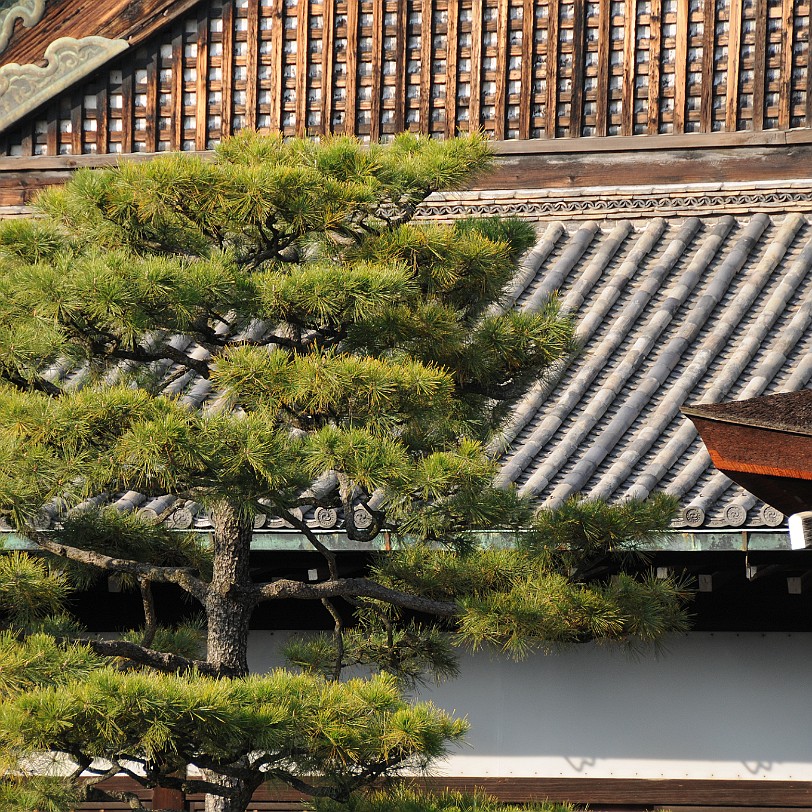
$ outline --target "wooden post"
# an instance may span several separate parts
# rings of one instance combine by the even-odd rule
[[[742,22],[742,0],[730,0],[729,13],[728,48],[726,101],[725,112],[725,129],[730,132],[736,131],[738,122],[739,82]]]
[[[558,66],[559,44],[559,17],[560,11],[559,0],[549,0],[548,9],[546,53],[546,110],[545,132],[548,138],[555,138],[557,133],[558,110]]]
[[[710,132],[712,128],[713,106],[713,97],[714,93],[713,80],[715,69],[715,47],[716,39],[715,34],[716,14],[715,5],[717,0],[705,0],[704,7],[704,28],[702,62],[702,77],[700,111],[700,128],[702,132]]]
[[[673,133],[685,133],[685,125],[688,75],[687,64],[689,28],[689,0],[678,0],[677,7],[675,60],[674,112],[673,117]]]
[[[660,111],[661,31],[661,19],[662,11],[661,0],[651,0],[649,31],[648,70],[647,129],[647,134],[655,134],[659,133]]]
[[[599,5],[598,38],[597,70],[596,131],[597,136],[604,136],[608,134],[609,115],[609,82],[612,68],[610,55],[611,43],[611,3],[602,1]]]
[[[764,122],[766,66],[768,0],[756,0],[755,13],[755,34],[753,80],[753,105],[752,114],[753,130],[758,131],[763,130]]]
[[[582,133],[584,100],[585,53],[586,17],[586,5],[585,0],[575,0],[574,5],[571,86],[570,102],[569,135],[573,137],[580,137]]]
[[[521,100],[519,114],[519,138],[528,139],[531,135],[532,108],[534,99],[533,88],[533,62],[535,51],[535,5],[533,0],[523,0],[522,43],[521,70]]]

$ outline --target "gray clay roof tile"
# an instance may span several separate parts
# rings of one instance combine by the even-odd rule
[[[682,404],[723,402],[809,387],[812,376],[812,215],[759,213],[749,216],[641,217],[634,220],[549,223],[521,276],[520,307],[537,308],[550,292],[557,290],[563,307],[575,315],[581,352],[550,379],[535,386],[518,406],[501,440],[501,484],[514,483],[540,505],[553,506],[574,493],[616,500],[663,490],[680,497],[684,509],[675,526],[725,528],[776,526],[776,514],[715,470],[691,423],[678,412]]]

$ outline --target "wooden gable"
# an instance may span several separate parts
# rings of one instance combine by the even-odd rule
[[[0,152],[17,156],[209,149],[223,137],[246,126],[281,131],[291,136],[346,132],[374,140],[407,129],[442,137],[480,127],[498,140],[594,136],[783,131],[812,123],[809,53],[810,0],[390,0],[212,0],[190,3],[60,0],[32,27],[17,26],[2,61],[42,60],[47,42],[95,37],[121,45],[102,65],[94,64],[69,87],[59,89],[36,109],[7,125]]]

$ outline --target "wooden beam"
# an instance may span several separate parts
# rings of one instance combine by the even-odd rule
[[[295,99],[295,134],[299,137],[304,137],[307,133],[307,93],[309,62],[310,0],[300,0],[296,8],[297,19],[296,40],[297,45],[296,60]]]
[[[269,120],[271,131],[281,131],[282,123],[282,105],[284,81],[284,41],[285,19],[285,5],[284,0],[273,0],[271,17],[272,21],[271,36],[271,80]]]
[[[725,118],[725,129],[730,132],[738,130],[739,83],[742,25],[742,0],[729,0],[729,18],[727,64],[727,76]]]
[[[408,19],[407,0],[397,0],[396,13],[396,61],[394,126],[397,133],[405,130],[407,93],[406,84],[406,65],[407,31]]]
[[[548,5],[547,34],[545,65],[546,71],[546,90],[545,123],[544,128],[547,138],[555,138],[557,134],[558,80],[559,30],[560,0],[549,0]]]
[[[586,5],[585,0],[574,0],[571,90],[569,133],[570,137],[578,137],[582,136],[584,101],[585,51],[586,19]]]
[[[716,0],[704,0],[704,24],[702,62],[702,76],[700,110],[700,128],[702,132],[710,132],[712,128],[713,106],[713,96],[714,92],[713,79],[715,71],[715,48]]]
[[[46,154],[51,155],[59,155],[59,108],[57,103],[52,102],[48,107],[47,117],[46,148]]]
[[[321,42],[322,46],[321,59],[321,96],[319,109],[321,123],[320,130],[323,135],[332,132],[333,75],[334,48],[335,0],[322,0],[322,27]]]
[[[421,0],[420,72],[419,125],[419,130],[422,134],[429,135],[431,128],[432,76],[433,16],[433,0]]]
[[[158,120],[160,115],[158,86],[159,78],[159,50],[155,48],[147,64],[145,118],[145,143],[144,152],[158,152]]]
[[[660,85],[661,63],[662,15],[662,0],[651,0],[650,8],[648,66],[647,133],[652,134],[659,133],[660,115]]]
[[[765,102],[766,62],[768,28],[767,24],[768,10],[768,0],[756,0],[755,7],[755,30],[753,80],[753,92],[752,121],[754,130],[759,131],[764,128]]]
[[[222,36],[221,77],[221,138],[231,135],[233,127],[233,71],[234,49],[233,45],[234,39],[234,0],[224,0],[222,12]]]
[[[523,0],[521,72],[521,101],[519,109],[519,139],[529,139],[531,135],[532,109],[535,98],[533,91],[533,67],[535,51],[535,5],[534,0]]]
[[[783,0],[781,22],[781,60],[779,80],[778,123],[779,129],[789,129],[791,123],[793,50],[794,40],[794,16],[793,11],[794,5],[793,0]]]
[[[124,155],[134,152],[134,81],[133,64],[131,60],[126,60],[122,67],[122,76],[121,95],[122,99],[121,118],[121,150]]]
[[[383,39],[385,8],[385,0],[372,0],[372,42],[371,67],[372,79],[370,121],[370,139],[373,143],[379,141],[381,136],[381,113],[383,46]]]
[[[596,121],[596,135],[603,136],[608,135],[609,113],[609,83],[611,72],[611,3],[602,1],[599,5],[598,33]]]
[[[507,108],[508,73],[508,54],[510,34],[509,0],[497,0],[497,28],[496,32],[497,46],[495,81],[494,116],[494,138],[498,140],[504,140],[506,128]],[[584,0],[576,0],[576,4],[582,2]]]
[[[623,72],[621,113],[621,135],[634,135],[634,117],[636,78],[636,45],[637,23],[637,0],[625,0],[624,23]]]
[[[173,27],[172,46],[172,73],[170,91],[170,148],[173,152],[182,150],[184,135],[184,41],[183,27],[176,23]]]
[[[71,96],[71,156],[83,155],[83,96],[79,90],[74,90]]]
[[[247,41],[246,64],[245,115],[245,128],[252,129],[257,128],[259,69],[258,71],[259,55],[259,46],[260,38],[259,34],[260,4],[259,0],[248,0],[246,37]]]
[[[344,130],[345,134],[354,134],[356,127],[358,54],[359,0],[347,0],[347,11],[346,18],[347,34],[346,39],[347,47],[346,56]]]
[[[690,6],[689,0],[677,0],[675,59],[674,110],[672,131],[676,134],[685,132],[686,112],[688,89],[688,69],[687,71]]]
[[[195,149],[204,151],[208,145],[209,129],[208,116],[209,110],[208,83],[209,65],[209,20],[207,10],[202,6],[198,13],[196,39],[197,50],[196,57],[195,102]]]
[[[468,124],[470,133],[479,130],[481,123],[481,91],[482,57],[483,9],[483,0],[472,0],[471,42],[470,75],[469,120]]]
[[[445,137],[450,138],[456,134],[457,126],[457,87],[459,64],[458,60],[459,48],[459,6],[460,0],[448,0],[447,19],[445,93],[445,124],[444,131]]]
[[[108,152],[108,127],[109,123],[108,108],[108,100],[107,77],[106,73],[103,73],[100,87],[96,94],[96,149],[99,154],[103,154]]]

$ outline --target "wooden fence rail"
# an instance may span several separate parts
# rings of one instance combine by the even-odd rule
[[[198,5],[166,28],[0,136],[0,154],[17,155],[208,150],[224,136],[247,126],[301,136],[343,131],[376,140],[406,129],[441,137],[480,128],[500,139],[782,130],[812,125],[812,73],[809,69],[810,0],[213,0]]]

